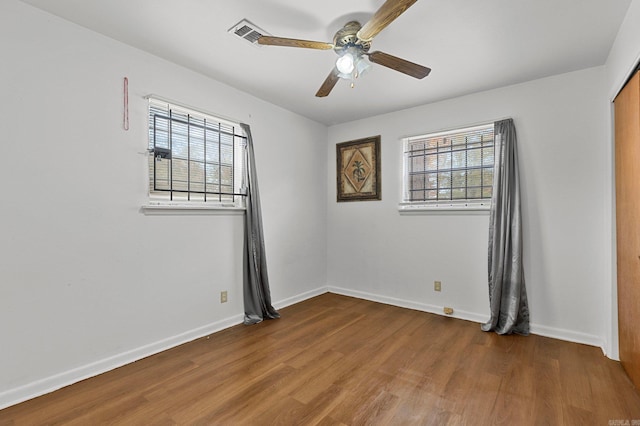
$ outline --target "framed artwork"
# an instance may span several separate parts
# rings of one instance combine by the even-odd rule
[[[380,143],[380,135],[341,143],[336,144],[337,176],[337,201],[381,200]]]

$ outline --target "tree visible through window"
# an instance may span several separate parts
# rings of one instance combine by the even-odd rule
[[[404,140],[404,202],[442,203],[447,202],[457,203],[475,200],[490,199],[492,194],[494,155],[494,125],[490,124],[475,127],[411,137]]]

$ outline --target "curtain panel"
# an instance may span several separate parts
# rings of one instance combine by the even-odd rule
[[[240,124],[247,137],[247,144],[245,152],[245,183],[247,192],[245,199],[246,205],[244,229],[243,284],[244,306],[245,311],[244,324],[248,325],[258,323],[266,319],[280,318],[279,313],[272,307],[270,292],[263,232],[261,209],[252,137],[249,124]]]
[[[488,275],[490,310],[490,320],[480,327],[485,331],[494,331],[499,334],[514,334],[529,335],[529,313],[524,274],[521,208],[521,196],[518,163],[516,131],[512,118],[494,123],[495,145],[495,159],[493,189],[490,214],[488,256]]]

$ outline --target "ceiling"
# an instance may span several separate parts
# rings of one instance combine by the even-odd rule
[[[327,98],[315,98],[316,92],[333,67],[337,56],[331,51],[269,46],[257,47],[227,32],[242,19],[247,19],[271,35],[285,37],[331,42],[335,32],[347,22],[355,19],[364,24],[385,0],[324,0],[320,2],[284,0],[21,0],[27,3],[115,39],[196,71],[244,91],[264,100],[328,125],[346,122],[471,93],[604,64],[631,0],[419,0],[374,39],[371,51],[382,51],[432,68],[432,73],[421,81],[375,64],[368,73],[357,80],[355,88],[350,88],[347,81],[341,79]]]

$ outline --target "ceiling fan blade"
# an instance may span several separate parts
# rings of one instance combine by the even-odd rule
[[[335,66],[334,68],[325,80],[320,88],[317,92],[315,96],[318,97],[325,97],[330,94],[331,91],[339,80],[339,75],[338,77],[339,72]]]
[[[427,67],[378,51],[366,54],[371,62],[384,66],[408,75],[418,79],[421,79],[425,77],[430,73],[431,69]]]
[[[417,1],[418,0],[387,0],[376,12],[372,18],[358,31],[357,38],[363,41],[370,41],[380,32]]]
[[[258,44],[265,45],[292,47],[315,49],[326,50],[333,49],[334,45],[330,43],[296,39],[278,37],[266,36],[262,36],[257,40]]]

